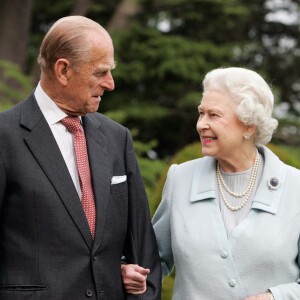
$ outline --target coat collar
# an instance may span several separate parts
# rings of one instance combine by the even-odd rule
[[[285,177],[285,166],[273,152],[264,146],[259,146],[258,150],[264,158],[264,165],[262,177],[255,194],[252,205],[252,209],[257,209],[268,212],[273,214],[277,213],[283,189]],[[191,202],[195,202],[205,200],[211,200],[216,199],[217,194],[216,175],[216,164],[215,159],[207,156],[196,161],[196,165],[193,176],[190,199]],[[269,188],[268,184],[272,178],[277,178],[279,182],[278,186],[273,190]]]
[[[209,157],[205,157],[197,160],[195,169],[194,170],[191,192],[190,202],[193,202],[211,199],[216,199],[216,175],[215,168],[216,164],[215,159]]]

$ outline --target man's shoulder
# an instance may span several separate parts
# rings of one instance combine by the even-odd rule
[[[109,124],[111,126],[121,127],[124,128],[124,126],[108,117],[101,113],[97,112],[93,113],[90,113],[86,116],[88,117],[95,121],[102,123]]]
[[[0,113],[0,124],[3,125],[8,125],[8,123],[17,121],[19,119],[21,108],[23,104],[23,102],[21,102],[1,112]]]
[[[19,112],[23,109],[24,105],[25,107],[29,105],[29,106],[36,105],[37,107],[37,104],[34,104],[34,99],[33,93],[26,98],[17,103],[12,105],[12,106],[1,112],[0,113],[1,117],[0,119],[7,117],[12,117],[15,115],[21,113]]]
[[[97,112],[93,113],[90,113],[85,116],[90,119],[93,123],[103,127],[103,130],[108,131],[118,131],[125,132],[126,130],[126,128],[124,126],[117,122],[113,120],[101,113]]]

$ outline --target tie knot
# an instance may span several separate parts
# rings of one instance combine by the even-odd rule
[[[82,132],[82,128],[80,123],[80,119],[77,117],[72,117],[68,116],[70,117],[65,117],[65,118],[61,120],[61,122],[67,129],[70,133],[74,134],[80,132]]]

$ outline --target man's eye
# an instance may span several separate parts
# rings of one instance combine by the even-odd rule
[[[101,77],[107,73],[109,71],[100,71],[93,74],[97,77]]]

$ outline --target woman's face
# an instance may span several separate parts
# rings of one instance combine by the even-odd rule
[[[244,144],[243,136],[246,130],[246,126],[238,119],[235,112],[236,105],[228,96],[217,91],[206,91],[203,95],[202,101],[198,108],[199,114],[199,118],[197,124],[197,130],[199,134],[202,145],[202,152],[204,156],[211,156],[221,160],[229,160],[241,151]]]

